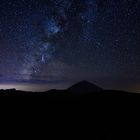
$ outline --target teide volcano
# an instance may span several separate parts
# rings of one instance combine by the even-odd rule
[[[91,83],[87,81],[82,81],[74,85],[69,88],[68,87],[68,91],[75,93],[90,93],[97,92],[95,93],[103,91],[103,89],[94,84]]]

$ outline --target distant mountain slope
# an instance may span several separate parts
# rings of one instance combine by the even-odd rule
[[[28,97],[46,97],[45,99],[49,102],[50,100],[50,102],[55,100],[57,103],[57,101],[59,102],[63,101],[67,102],[69,99],[70,103],[72,101],[78,102],[79,101],[83,101],[92,102],[98,100],[99,102],[102,98],[103,100],[101,101],[107,101],[110,97],[113,98],[115,97],[115,99],[118,97],[131,97],[129,98],[136,97],[140,97],[140,94],[126,92],[122,91],[114,90],[105,90],[100,87],[99,87],[96,85],[86,81],[82,81],[74,85],[67,89],[63,90],[59,90],[55,89],[44,92],[31,92],[19,91],[15,89],[0,90],[0,97],[3,96],[18,96],[23,97],[21,96]]]
[[[91,83],[87,81],[82,81],[74,85],[69,88],[68,87],[68,91],[78,93],[88,93],[97,92],[101,92],[103,89],[99,87],[94,84]]]

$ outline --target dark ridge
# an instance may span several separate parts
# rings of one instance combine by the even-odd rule
[[[102,88],[97,86],[97,85],[94,84],[84,80],[85,81],[82,81],[74,85],[69,88],[68,87],[68,91],[72,92],[81,93],[88,93],[97,92],[101,92],[103,89]]]
[[[132,100],[134,96],[135,97],[140,97],[140,94],[128,92],[115,90],[105,90],[102,88],[98,86],[87,81],[82,81],[74,85],[67,89],[61,90],[54,89],[44,92],[29,92],[21,91],[13,89],[5,90],[0,90],[0,97],[5,96],[15,96],[33,97],[47,97],[45,98],[44,98],[47,103],[53,103],[51,102],[58,103],[88,103],[101,102],[101,103],[105,102],[106,105],[107,101],[113,101],[113,99],[117,99],[117,101],[123,97],[130,97]],[[111,100],[108,99],[111,98]]]

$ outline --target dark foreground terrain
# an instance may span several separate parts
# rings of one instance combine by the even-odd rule
[[[103,101],[111,99],[110,101],[113,99],[120,99],[124,97],[131,98],[129,99],[140,97],[140,94],[136,93],[132,93],[123,91],[113,90],[105,90],[93,84],[86,81],[82,81],[74,85],[67,89],[63,90],[58,90],[54,89],[44,92],[29,92],[21,91],[14,89],[4,90],[0,90],[0,97],[45,97],[46,101],[50,102],[54,101],[58,102],[75,103],[83,102],[82,103],[86,102],[88,103],[92,103],[99,100],[102,101],[103,99]]]
[[[79,139],[108,140],[125,140],[130,139],[135,140],[140,138],[139,119],[140,121],[139,112],[140,94],[124,92],[120,91],[105,90],[95,85],[85,81],[82,81],[65,90],[51,90],[46,92],[38,93],[19,91],[14,89],[8,90],[0,90],[0,99],[4,99],[2,97],[10,97],[22,97],[17,100],[7,101],[3,100],[4,104],[0,106],[2,107],[9,106],[5,109],[6,113],[9,108],[12,110],[10,115],[7,115],[9,120],[14,111],[10,108],[17,108],[16,112],[18,115],[14,118],[18,119],[20,111],[23,117],[27,111],[28,112],[26,117],[29,121],[28,125],[32,122],[31,126],[37,131],[33,131],[34,137],[39,131],[44,132],[45,137],[51,136],[51,138]],[[43,125],[43,127],[37,127],[37,122]],[[53,104],[58,103],[63,105],[56,105],[53,108],[52,102]],[[51,107],[47,103],[51,103]],[[24,125],[24,119],[26,118],[22,119]],[[28,128],[30,134],[30,128],[26,127]],[[33,115],[29,116],[33,113]],[[42,136],[42,134],[38,137]],[[14,121],[13,121],[15,127]]]

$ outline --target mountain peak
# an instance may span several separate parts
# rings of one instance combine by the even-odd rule
[[[71,92],[84,93],[95,92],[99,92],[103,90],[103,89],[94,84],[89,82],[85,80],[84,80],[80,82],[78,82],[78,83],[74,85],[67,89]]]
[[[85,80],[79,82],[76,84],[92,84],[93,86],[93,84]]]

